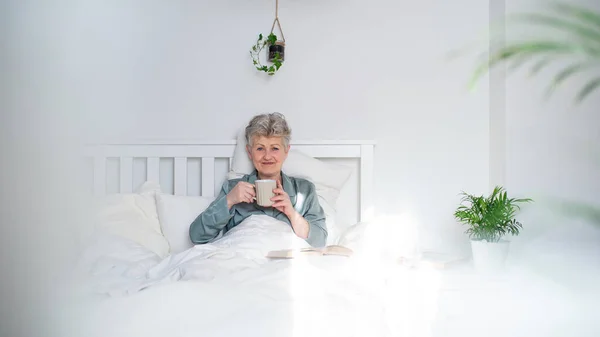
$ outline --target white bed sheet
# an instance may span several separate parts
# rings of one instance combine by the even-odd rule
[[[80,268],[87,276],[81,291],[85,294],[95,294],[101,297],[79,297],[87,300],[73,302],[65,309],[77,316],[75,335],[123,337],[144,336],[388,336],[384,303],[385,292],[383,276],[373,272],[373,268],[357,259],[331,256],[323,257],[316,256],[290,260],[269,260],[264,257],[268,250],[307,247],[306,242],[295,235],[287,224],[265,216],[253,216],[213,243],[200,245],[162,260],[151,252],[127,240],[106,236],[99,236],[82,257]]]

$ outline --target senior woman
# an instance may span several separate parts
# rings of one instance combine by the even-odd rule
[[[228,180],[224,183],[218,196],[205,211],[200,214],[190,225],[189,232],[191,241],[196,244],[201,244],[209,242],[217,237],[222,230],[224,234],[239,224],[248,217],[252,215],[268,215],[289,224],[297,236],[306,240],[311,246],[320,247],[325,246],[327,238],[326,218],[323,210],[319,203],[314,184],[307,180],[286,175],[282,170],[282,166],[288,155],[291,131],[283,115],[279,113],[255,115],[245,129],[246,147],[248,155],[254,166],[255,170],[250,174],[245,175],[241,178]],[[273,203],[272,207],[261,207],[254,202],[255,193],[254,182],[258,179],[269,179],[276,180],[277,186],[273,191],[275,195],[272,199]],[[304,197],[298,199],[299,194]]]

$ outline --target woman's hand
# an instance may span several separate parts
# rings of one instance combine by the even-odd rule
[[[277,180],[277,187],[273,191],[275,195],[270,200],[274,202],[272,206],[279,211],[283,213],[289,218],[291,219],[295,211],[292,204],[288,194],[284,191],[282,186],[279,180]]]
[[[288,194],[283,190],[281,183],[277,180],[277,188],[272,191],[276,194],[271,200],[275,203],[271,206],[273,207],[286,215],[290,221],[293,229],[296,235],[300,237],[305,239],[308,237],[309,229],[309,225],[307,221],[294,209]]]
[[[247,182],[240,181],[236,185],[226,196],[227,200],[228,208],[230,208],[234,205],[242,202],[251,203],[253,202],[255,196],[255,192],[254,185]]]

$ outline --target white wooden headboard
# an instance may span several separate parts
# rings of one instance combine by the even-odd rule
[[[162,188],[163,182],[172,183],[172,193],[176,195],[191,195],[214,196],[225,179],[230,167],[236,144],[236,140],[220,141],[197,141],[192,140],[178,141],[142,141],[96,144],[86,146],[86,156],[93,160],[93,193],[99,196],[109,192],[107,188],[115,179],[118,181],[116,191],[111,192],[127,193],[135,190],[134,181],[151,181],[160,182]],[[349,165],[355,165],[356,186],[353,198],[357,200],[356,221],[366,221],[374,215],[373,173],[374,159],[373,157],[375,142],[370,140],[342,140],[322,141],[292,141],[291,146],[313,157],[323,160],[349,160]],[[110,162],[117,163],[118,168],[113,176],[109,175]],[[144,167],[139,178],[140,170],[135,170],[139,165],[140,159]],[[201,187],[196,191],[189,186],[195,186],[197,181]],[[164,159],[173,160],[165,165]],[[220,161],[226,165],[216,165]],[[221,171],[216,167],[221,166]]]

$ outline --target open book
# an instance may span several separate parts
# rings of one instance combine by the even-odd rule
[[[270,251],[266,256],[267,258],[278,259],[291,259],[297,257],[311,255],[322,255],[320,256],[328,255],[347,256],[351,256],[353,252],[351,249],[342,246],[336,245],[331,245],[326,247],[320,248],[312,248],[294,249],[280,250]]]

